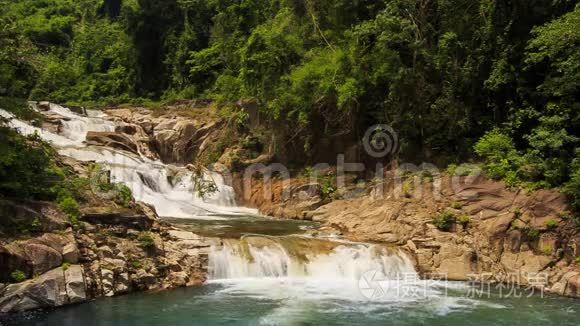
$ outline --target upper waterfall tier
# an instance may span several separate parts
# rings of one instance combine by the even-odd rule
[[[203,217],[208,218],[217,214],[257,214],[256,210],[236,207],[234,190],[225,183],[224,179],[220,174],[213,172],[206,173],[203,178],[214,182],[217,187],[217,192],[202,198],[195,193],[192,179],[194,174],[186,168],[170,165],[125,151],[102,146],[88,146],[85,142],[88,131],[114,132],[119,124],[113,121],[108,120],[106,115],[100,111],[86,110],[87,116],[79,115],[64,107],[51,103],[48,113],[60,116],[62,125],[58,134],[35,127],[23,121],[16,119],[8,112],[0,109],[0,116],[11,119],[10,125],[23,134],[27,135],[37,133],[41,138],[50,143],[58,149],[59,154],[71,157],[80,161],[88,162],[92,161],[105,165],[110,172],[112,181],[124,183],[131,189],[135,199],[153,205],[160,216],[183,218]]]

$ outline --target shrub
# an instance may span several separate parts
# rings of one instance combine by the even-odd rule
[[[136,269],[139,269],[143,267],[142,263],[141,262],[137,260],[133,260],[131,263],[132,267]]]
[[[520,165],[520,157],[511,138],[499,130],[495,129],[485,134],[474,146],[475,152],[481,157],[485,159],[484,169],[488,177],[498,180],[503,180],[509,186],[516,186],[520,181],[517,174]]]
[[[539,238],[539,231],[537,229],[529,228],[526,233],[527,236],[529,240],[535,240]]]
[[[457,219],[457,222],[463,226],[465,229],[470,222],[470,217],[468,215],[462,214],[464,215],[460,215]]]
[[[78,226],[78,220],[80,216],[80,207],[77,201],[70,195],[65,195],[59,198],[57,201],[58,206],[62,212],[66,214],[70,221],[73,226]]]
[[[425,169],[421,171],[421,180],[424,181],[429,182],[433,182],[434,178],[433,172],[431,170]]]
[[[553,248],[549,246],[542,248],[542,253],[545,255],[551,255],[553,251]]]
[[[19,270],[14,270],[10,275],[13,281],[17,283],[23,282],[23,281],[27,279],[26,275],[23,271]]]
[[[41,231],[42,227],[42,224],[39,218],[37,216],[36,219],[35,217],[31,223],[30,228],[29,230],[32,232],[37,232]]]
[[[118,204],[127,207],[129,206],[133,199],[132,193],[131,189],[124,184],[120,183],[116,183],[115,185],[114,183],[116,193],[115,195],[115,199],[114,201]]]
[[[457,201],[453,201],[450,206],[451,208],[456,209],[460,209],[464,206],[463,205],[462,203]]]
[[[137,240],[139,241],[140,245],[143,249],[150,249],[155,247],[155,242],[153,237],[150,232],[143,232],[138,236]]]
[[[555,219],[551,219],[546,222],[546,227],[547,225],[548,229],[554,229],[558,227],[558,221],[554,220]]]
[[[433,223],[439,230],[443,231],[447,231],[451,230],[452,227],[456,220],[455,216],[452,213],[448,212],[444,212],[439,214],[433,218]]]
[[[61,268],[64,270],[62,271],[66,271],[70,266],[70,263],[68,262],[63,262],[61,266]]]
[[[38,135],[24,136],[19,134],[5,125],[4,120],[0,117],[0,195],[8,197],[23,199],[31,199],[50,200],[54,199],[54,194],[51,190],[54,185],[62,181],[62,175],[59,170],[54,168],[52,160],[53,151],[48,144],[42,141]]]
[[[411,198],[413,194],[414,182],[414,178],[412,177],[403,182],[402,185],[402,193],[405,198]]]
[[[336,191],[334,184],[332,175],[327,175],[323,177],[322,176],[321,185],[322,198],[327,198],[331,195]]]
[[[485,134],[476,144],[474,147],[475,152],[480,156],[492,162],[499,162],[516,154],[515,146],[512,139],[497,129],[495,129]]]

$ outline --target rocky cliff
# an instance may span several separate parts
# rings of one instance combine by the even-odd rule
[[[0,240],[0,314],[43,308],[52,308],[86,301],[103,296],[112,296],[136,291],[164,289],[201,284],[205,280],[207,264],[207,248],[217,240],[204,238],[175,228],[159,220],[153,208],[142,203],[135,203],[129,208],[121,208],[111,202],[90,198],[84,206],[79,223],[73,226],[53,203],[39,202],[17,203],[5,200],[0,203],[3,226],[35,226],[33,230],[10,235],[4,232]],[[77,171],[85,169],[82,164],[66,159]]]

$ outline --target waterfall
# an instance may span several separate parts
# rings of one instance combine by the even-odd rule
[[[131,189],[136,200],[145,202],[154,206],[160,216],[181,218],[202,217],[211,218],[217,214],[257,214],[256,210],[236,207],[234,190],[225,183],[223,178],[220,174],[213,172],[206,173],[202,178],[213,180],[217,187],[216,192],[204,198],[199,197],[195,192],[192,179],[193,173],[185,168],[165,164],[160,161],[151,159],[120,150],[98,146],[87,146],[85,142],[86,136],[89,131],[114,131],[118,124],[106,119],[106,114],[95,110],[87,110],[87,116],[81,116],[64,107],[54,104],[50,104],[49,112],[63,116],[61,133],[57,134],[38,128],[16,118],[6,111],[0,109],[0,116],[10,119],[9,125],[25,135],[37,133],[41,138],[50,143],[58,150],[59,154],[71,157],[80,161],[102,163],[110,172],[112,181],[123,183]]]
[[[412,262],[403,251],[379,245],[333,241],[297,236],[273,237],[256,235],[248,238],[244,237],[238,241],[228,241],[221,245],[210,248],[208,270],[208,283],[220,286],[219,294],[237,297],[246,297],[283,302],[280,312],[285,313],[285,309],[301,309],[322,302],[366,301],[370,299],[379,301],[402,302],[418,299],[405,293],[410,290],[417,292],[426,291],[435,296],[440,291],[420,280]]]
[[[396,279],[408,274],[415,274],[414,266],[406,255],[397,250],[392,250],[379,245],[342,242],[334,242],[297,236],[274,237],[253,236],[249,239],[226,242],[221,246],[212,247],[209,254],[209,271],[210,279],[216,280],[254,278],[302,278],[336,280],[359,280],[363,274],[369,271],[376,271],[381,273],[389,279]]]

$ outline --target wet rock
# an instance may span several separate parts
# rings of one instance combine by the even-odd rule
[[[64,121],[71,120],[54,112],[47,112],[43,114],[42,121],[42,129],[47,130],[55,134],[59,134],[61,133],[63,124],[62,121]]]
[[[86,116],[87,116],[87,112],[85,108],[81,106],[67,106],[67,107],[70,111],[79,115]]]
[[[136,202],[137,205],[142,213],[150,219],[153,220],[157,220],[158,218],[158,216],[155,207],[149,204],[142,202]]]

